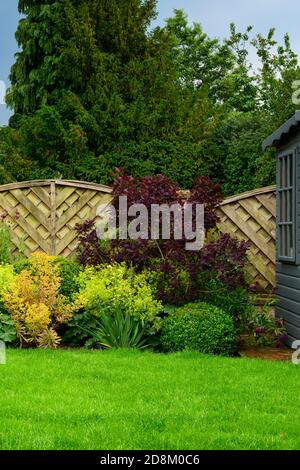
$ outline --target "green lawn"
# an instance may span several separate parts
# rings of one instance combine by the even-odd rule
[[[0,449],[155,449],[300,449],[300,368],[290,363],[278,363],[249,359],[233,359],[203,356],[196,353],[185,353],[174,355],[162,355],[129,351],[66,351],[8,350],[8,364],[0,367]]]

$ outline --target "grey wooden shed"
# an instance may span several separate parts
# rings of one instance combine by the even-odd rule
[[[276,229],[276,294],[277,298],[276,317],[284,318],[288,333],[290,345],[295,339],[300,340],[300,111],[296,111],[293,117],[284,124],[263,142],[263,149],[270,147],[275,147],[277,151],[276,164],[276,176],[277,180],[276,199],[277,204]]]

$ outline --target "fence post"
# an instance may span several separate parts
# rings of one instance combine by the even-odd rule
[[[52,181],[51,184],[50,190],[51,210],[51,255],[55,256],[56,254],[56,185],[55,181]]]

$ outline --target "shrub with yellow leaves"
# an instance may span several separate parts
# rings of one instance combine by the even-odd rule
[[[38,337],[44,330],[48,328],[48,327],[51,322],[50,315],[50,310],[45,304],[41,303],[37,304],[28,305],[25,316],[24,323],[25,321],[25,326],[34,339]]]
[[[1,265],[0,263],[0,302],[2,299],[4,294],[9,288],[13,281],[15,276],[13,266],[11,265]]]
[[[133,268],[129,268],[124,264],[114,264],[95,268],[87,268],[78,276],[80,288],[77,300],[87,313],[94,315],[99,318],[106,314],[113,316],[120,311],[127,317],[133,317],[141,321],[149,327],[149,331],[153,334],[159,331],[161,322],[160,314],[163,310],[162,303],[156,300],[154,291],[148,281],[148,276],[144,273],[136,273]]]
[[[42,253],[35,253],[28,259],[28,267],[15,276],[8,289],[3,295],[4,304],[10,314],[15,326],[21,346],[32,346],[46,348],[54,348],[58,346],[60,338],[56,330],[62,324],[67,322],[72,316],[74,311],[77,307],[69,301],[66,297],[59,293],[61,282],[59,267],[55,262],[56,258]]]

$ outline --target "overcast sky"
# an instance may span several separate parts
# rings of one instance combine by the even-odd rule
[[[292,48],[300,55],[300,30],[299,26],[300,10],[300,0],[252,0],[248,1],[236,0],[158,0],[159,17],[157,22],[162,23],[164,19],[170,16],[175,8],[182,8],[188,13],[190,21],[196,21],[201,23],[204,30],[210,36],[223,38],[228,35],[229,23],[234,21],[241,31],[250,24],[255,26],[255,31],[264,34],[272,27],[276,27],[278,40],[288,31],[291,38]],[[8,83],[9,70],[14,60],[14,54],[17,50],[14,35],[19,20],[17,9],[18,0],[0,0],[0,79]],[[0,124],[6,124],[9,116],[9,112],[4,105],[0,105]]]

